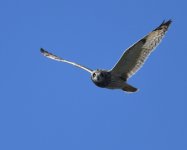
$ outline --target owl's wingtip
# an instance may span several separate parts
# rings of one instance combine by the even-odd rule
[[[40,48],[40,52],[43,53],[46,51],[42,48]]]
[[[163,27],[167,27],[165,28],[168,29],[172,22],[172,20],[170,19],[166,21],[165,20],[155,29],[153,31],[159,30],[163,28]]]
[[[161,25],[165,25],[168,26],[173,22],[172,19],[170,19],[167,21],[164,20]]]
[[[45,56],[48,57],[49,55],[53,55],[52,54],[45,50],[46,49],[40,48],[40,52]]]

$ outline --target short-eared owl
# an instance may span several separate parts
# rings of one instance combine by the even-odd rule
[[[102,69],[93,70],[73,62],[64,59],[52,54],[41,48],[41,53],[45,56],[51,59],[53,59],[57,61],[68,63],[75,66],[80,68],[83,69],[91,74],[91,79],[95,84],[96,85],[103,88],[114,89],[122,89],[123,91],[132,92],[136,92],[137,90],[138,89],[132,86],[127,83],[127,80],[141,68],[145,61],[154,49],[161,41],[169,27],[172,21],[168,20],[169,21],[163,21],[162,24],[155,29],[137,42],[126,50],[123,54],[119,60],[111,70],[100,70]]]

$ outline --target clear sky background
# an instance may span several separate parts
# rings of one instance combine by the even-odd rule
[[[86,0],[17,0],[0,0],[0,68],[0,137],[0,150],[126,150],[187,150],[187,144],[187,50],[186,46],[187,24],[187,2],[183,0],[112,0],[96,0],[92,1]],[[162,43],[150,57],[142,69],[130,79],[129,83],[140,89],[138,93],[128,94],[119,90],[109,90],[96,87],[92,82],[88,73],[80,69],[42,57],[39,51],[41,47],[67,59],[77,62],[93,69],[111,69],[123,52],[128,47],[159,25],[165,19],[172,19],[173,23]]]

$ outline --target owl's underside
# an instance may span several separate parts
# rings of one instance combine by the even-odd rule
[[[91,79],[94,83],[97,86],[102,88],[115,89],[122,89],[123,91],[132,92],[136,92],[137,90],[138,89],[126,83],[126,80],[125,80],[119,76],[111,73],[111,71],[103,70],[96,70],[92,72]]]
[[[136,92],[137,90],[138,89],[132,86],[127,83],[127,80],[139,70],[143,65],[145,61],[151,53],[161,41],[169,27],[171,23],[171,20],[167,21],[163,21],[163,23],[143,38],[137,42],[125,51],[118,62],[116,64],[111,70],[93,70],[78,64],[61,58],[48,52],[41,48],[41,51],[43,55],[51,59],[58,61],[65,62],[80,68],[90,73],[91,73],[91,80],[99,87],[111,89],[122,89],[123,91],[130,92]]]

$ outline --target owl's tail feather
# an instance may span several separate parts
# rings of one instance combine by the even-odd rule
[[[130,92],[136,92],[138,89],[126,83],[125,83],[122,89],[123,91]]]

